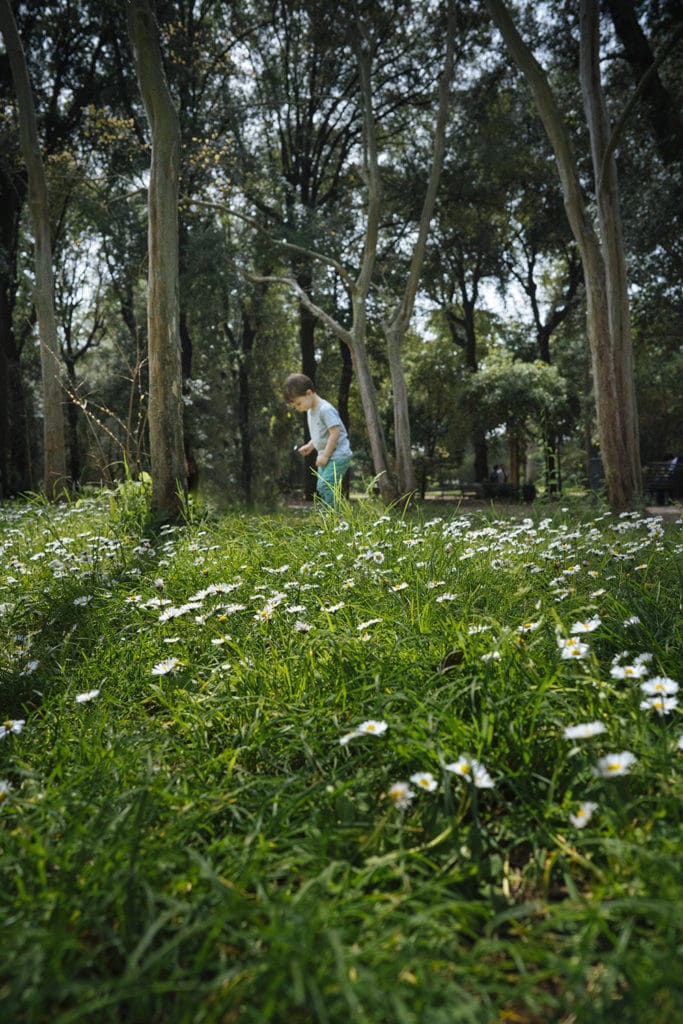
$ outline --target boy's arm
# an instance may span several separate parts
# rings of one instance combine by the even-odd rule
[[[340,430],[338,426],[333,426],[329,428],[329,436],[324,451],[319,453],[316,462],[317,466],[323,467],[327,464],[338,445],[340,434]]]

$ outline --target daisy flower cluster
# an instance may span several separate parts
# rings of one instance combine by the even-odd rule
[[[237,691],[247,678],[266,692],[283,665],[291,678],[324,647],[332,677],[346,657],[355,666],[372,657],[379,690],[393,687],[394,660],[420,649],[405,671],[411,685],[427,689],[461,677],[484,692],[524,659],[532,665],[544,658],[597,687],[596,677],[608,674],[613,689],[630,680],[638,690],[638,710],[656,721],[670,720],[678,710],[678,683],[656,667],[655,654],[611,654],[615,636],[639,637],[642,609],[625,607],[616,598],[625,579],[634,587],[647,582],[650,562],[668,545],[674,557],[683,553],[678,535],[668,538],[660,521],[632,513],[622,516],[603,515],[582,526],[549,517],[489,520],[466,514],[417,522],[386,514],[353,522],[330,519],[313,532],[313,544],[302,549],[299,532],[285,545],[260,537],[254,526],[244,542],[217,543],[210,530],[163,527],[156,538],[127,541],[116,535],[101,503],[85,501],[67,509],[5,513],[1,537],[5,574],[0,585],[0,617],[21,626],[11,631],[1,667],[12,677],[31,677],[38,692],[44,680],[61,679],[65,692],[71,692],[58,641],[46,644],[40,624],[60,628],[50,616],[50,594],[69,593],[69,621],[60,640],[76,647],[82,624],[101,621],[100,650],[126,645],[139,651],[131,668],[147,687],[175,689],[195,682],[218,692]],[[628,774],[640,761],[636,751],[609,749],[609,715],[565,726],[564,739],[605,745],[594,757],[594,779],[609,779]],[[485,745],[481,760],[463,753],[441,764],[441,777],[480,790],[495,790],[506,769]],[[435,793],[443,783],[416,759],[400,768],[401,779],[384,785],[392,806],[405,811],[421,793]],[[391,731],[385,719],[367,717],[338,740],[350,757],[368,736],[391,743]],[[23,717],[8,717],[0,727],[0,739],[8,749],[27,723]],[[73,700],[80,705],[99,700],[103,685],[100,678],[86,680]],[[578,829],[586,826],[597,809],[597,801],[583,801],[569,819]],[[326,686],[322,670],[312,668],[301,690]],[[382,713],[375,699],[356,716]],[[474,736],[461,747],[479,751],[482,745]],[[355,680],[347,681],[352,701]]]
[[[678,707],[678,683],[671,678],[658,675],[650,676],[653,657],[652,652],[643,652],[632,659],[627,650],[613,657],[610,673],[611,680],[633,680],[639,684],[641,695],[639,705],[640,711],[653,711],[661,716],[669,714]],[[568,639],[558,634],[558,644],[563,660],[584,660],[591,654],[591,648],[585,638],[597,630],[603,624],[597,614],[585,620],[573,622]],[[638,760],[632,751],[625,750],[620,752],[607,753],[597,759],[592,772],[597,778],[608,779],[628,774]],[[570,740],[585,740],[608,734],[607,724],[600,719],[564,727],[563,738]],[[587,826],[598,806],[595,802],[588,801],[581,804],[578,811],[570,816],[570,821],[576,828],[581,829]],[[639,621],[635,616],[623,622],[624,627],[637,625]]]
[[[420,770],[412,773],[407,781],[398,781],[391,784],[388,789],[387,794],[394,807],[400,810],[406,810],[419,792],[432,793],[438,789],[438,781],[430,771]],[[486,768],[476,760],[461,755],[456,761],[443,765],[443,770],[473,784],[477,788],[486,789],[493,788],[494,782]],[[355,729],[341,736],[339,740],[340,745],[345,746],[353,739],[367,735],[382,736],[387,732],[388,724],[385,720],[369,720],[362,723]]]

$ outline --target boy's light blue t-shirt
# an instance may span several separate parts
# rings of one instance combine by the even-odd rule
[[[310,436],[318,452],[324,451],[329,436],[330,428],[334,426],[338,426],[340,432],[337,447],[331,456],[332,460],[350,458],[352,454],[347,431],[336,408],[329,402],[321,398],[317,407],[307,410],[307,419]]]

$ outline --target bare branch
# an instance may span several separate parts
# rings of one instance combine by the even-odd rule
[[[679,25],[667,43],[661,50],[648,69],[643,75],[613,128],[602,158],[597,185],[597,192],[602,190],[607,167],[627,121],[632,111],[650,83],[660,66],[669,55],[683,34],[683,25]]]
[[[326,264],[336,271],[348,289],[352,291],[354,287],[354,282],[346,269],[334,258],[314,250],[288,242],[283,239],[274,237],[269,230],[252,217],[230,208],[219,202],[186,198],[186,202],[191,205],[220,210],[229,216],[234,217],[253,228],[269,240],[287,250],[301,254]]]
[[[292,291],[307,309],[349,347],[352,348],[352,337],[351,332],[344,328],[332,317],[314,303],[294,278],[286,276],[253,274],[232,261],[231,266],[243,277],[253,283],[260,284],[270,283],[283,285]]]

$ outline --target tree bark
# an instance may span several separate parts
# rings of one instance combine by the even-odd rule
[[[641,491],[638,423],[626,263],[625,259],[616,164],[612,155],[605,163],[604,157],[610,141],[610,127],[600,79],[599,52],[599,0],[580,0],[580,72],[583,100],[590,136],[592,161],[594,170],[601,252],[605,270],[606,302],[609,327],[609,371],[614,381],[614,405],[603,412],[611,424],[618,422],[618,434],[613,437],[616,464],[607,472],[608,488],[614,495],[614,507],[620,510],[629,507]]]
[[[299,300],[299,340],[301,359],[301,372],[309,377],[315,384],[317,366],[315,358],[315,333],[316,319],[304,303]],[[293,268],[298,285],[308,294],[311,294],[313,279],[312,259],[299,257],[293,261]],[[305,459],[310,471],[306,473],[304,480],[304,493],[307,500],[313,501],[316,493],[315,465],[317,454],[314,452]],[[304,441],[308,441],[310,437],[308,432],[307,417],[303,414],[302,421]]]
[[[38,137],[35,108],[24,52],[9,0],[0,0],[0,26],[12,73],[18,106],[21,149],[27,172],[29,205],[34,233],[34,247],[35,281],[33,298],[38,320],[43,394],[43,478],[46,495],[52,500],[61,496],[68,487],[64,406],[63,372],[58,343],[54,304],[54,283],[49,204],[42,157]]]
[[[401,348],[412,317],[416,295],[423,267],[430,225],[434,211],[443,162],[451,80],[453,76],[455,23],[453,3],[449,0],[444,64],[439,83],[439,99],[434,136],[430,172],[405,288],[392,313],[383,324],[387,348],[393,395],[396,475],[400,493],[405,496],[417,491],[417,482],[413,463],[407,389],[401,356]],[[376,159],[373,166],[377,168]]]
[[[152,512],[160,519],[177,518],[182,510],[187,492],[187,482],[183,439],[181,350],[179,328],[179,255],[178,210],[180,135],[178,118],[164,74],[157,23],[148,0],[131,0],[128,9],[129,34],[134,56],[139,87],[151,131],[152,143],[148,205],[148,343],[150,391],[149,402],[149,424],[152,479]]]
[[[21,349],[14,330],[13,319],[17,284],[16,277],[16,257],[20,214],[23,203],[23,183],[0,167],[0,499],[31,489],[28,419],[28,413],[20,363]]]
[[[503,0],[486,0],[487,6],[513,59],[525,76],[554,152],[563,191],[565,210],[581,256],[587,297],[587,331],[590,344],[598,431],[609,505],[613,511],[622,511],[635,505],[640,497],[640,467],[631,341],[615,166],[611,158],[597,194],[599,239],[594,229],[582,192],[577,164],[567,129],[544,72],[517,31]],[[585,110],[591,135],[592,158],[596,180],[600,180],[603,157],[607,143],[606,120],[597,64],[597,0],[581,0],[581,75]]]
[[[360,269],[351,295],[352,309],[351,351],[370,440],[374,468],[381,496],[388,504],[398,497],[394,479],[389,470],[386,443],[369,366],[366,345],[367,312],[366,307],[377,251],[382,195],[378,158],[378,151],[371,82],[372,59],[373,49],[369,39],[363,36],[363,25],[359,24],[361,36],[357,51],[364,130],[364,169],[367,188],[367,206],[364,248]]]

